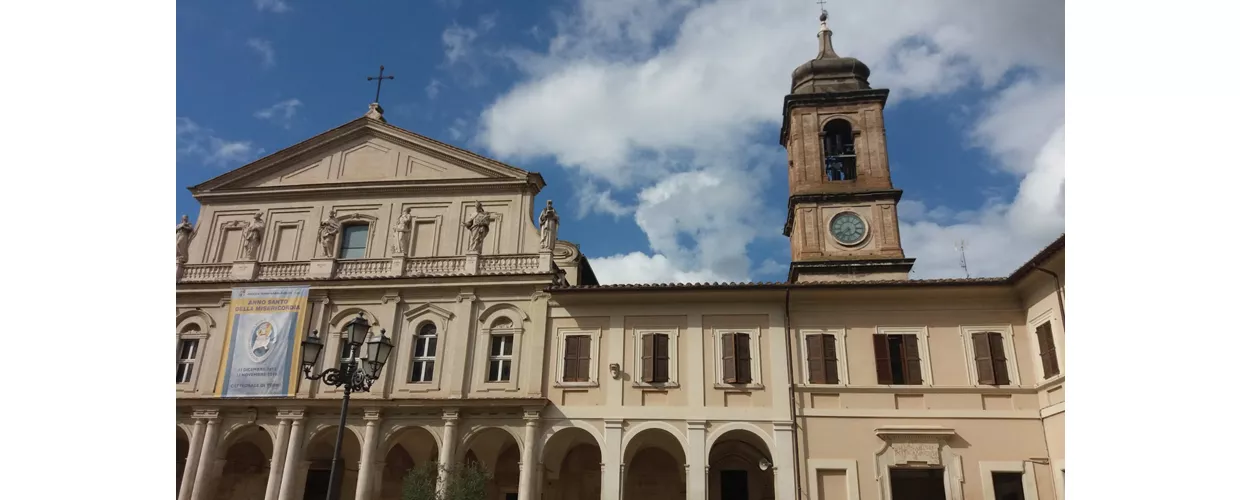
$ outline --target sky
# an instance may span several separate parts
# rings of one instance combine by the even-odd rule
[[[381,101],[391,124],[543,175],[548,185],[538,199],[554,199],[562,218],[559,238],[578,243],[603,283],[784,281],[789,265],[788,239],[782,235],[787,199],[786,152],[778,143],[783,97],[790,91],[792,69],[816,56],[819,6],[814,0],[424,0],[349,2],[318,0],[177,0],[177,212],[195,220],[199,207],[186,188],[362,116],[375,95],[372,81],[382,64],[395,79],[384,83]],[[892,90],[885,112],[892,182],[905,193],[897,209],[905,255],[915,258],[913,279],[965,277],[958,244],[963,241],[969,277],[1005,276],[1064,232],[1064,4],[1051,0],[834,0],[826,2],[836,52],[863,60],[871,69],[870,85]]]

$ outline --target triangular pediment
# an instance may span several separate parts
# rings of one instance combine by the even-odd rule
[[[540,176],[368,117],[363,117],[190,188],[195,194],[230,191],[363,183],[437,184],[452,183],[486,184],[497,181],[516,181],[542,183]]]

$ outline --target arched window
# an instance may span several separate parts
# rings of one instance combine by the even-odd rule
[[[514,336],[512,320],[506,317],[500,317],[493,321],[491,325],[490,346],[488,360],[487,382],[506,382],[510,380],[511,374]]]
[[[191,381],[199,349],[200,339],[196,336],[201,333],[200,328],[197,324],[192,323],[183,327],[180,333],[178,343],[177,368],[177,384],[183,384]]]
[[[437,351],[437,328],[434,323],[428,322],[418,328],[413,352],[410,379],[410,383],[427,383],[433,381],[435,359]]]
[[[823,149],[825,176],[828,181],[856,180],[856,155],[851,126],[845,119],[835,119],[826,124],[821,135]]]
[[[366,254],[366,247],[368,239],[369,228],[369,224],[351,224],[343,227],[341,233],[341,246],[339,254],[341,259],[358,259],[365,258]]]

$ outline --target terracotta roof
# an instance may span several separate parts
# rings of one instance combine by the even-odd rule
[[[692,283],[613,284],[609,285],[554,286],[545,289],[550,292],[627,291],[679,290],[771,290],[789,288],[863,288],[886,287],[949,286],[982,286],[1009,285],[1022,278],[1056,252],[1062,250],[1065,245],[1065,234],[1061,234],[1057,239],[1007,277],[888,280],[880,280],[816,283],[766,282]]]

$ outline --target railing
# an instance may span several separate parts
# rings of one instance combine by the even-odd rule
[[[538,257],[533,255],[529,256],[521,255],[511,255],[509,256],[498,256],[482,257],[479,262],[479,271],[486,273],[495,273],[500,272],[504,273],[517,272],[521,272],[538,269]]]
[[[181,282],[219,281],[228,279],[231,274],[232,264],[203,264],[199,265],[186,265],[181,278]]]
[[[311,279],[352,279],[465,275],[510,274],[546,274],[554,272],[551,255],[547,254],[521,254],[513,255],[430,257],[375,259],[298,261],[294,262],[246,262],[179,265],[179,283],[244,281],[291,281]]]
[[[383,276],[387,274],[391,265],[391,261],[386,259],[381,260],[377,259],[367,259],[365,260],[343,260],[339,262],[336,272],[336,276],[340,278],[350,278],[373,277]]]
[[[465,271],[465,266],[466,262],[464,257],[438,257],[436,258],[419,258],[406,261],[404,272],[406,275],[419,276],[436,276],[456,274],[463,274]]]
[[[278,262],[274,263],[260,263],[256,278],[258,280],[269,280],[296,279],[304,277],[308,275],[310,268],[309,262]]]

